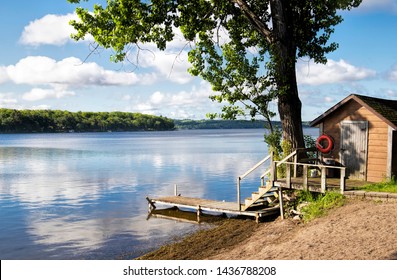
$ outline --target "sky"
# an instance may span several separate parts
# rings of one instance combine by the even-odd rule
[[[46,0],[34,1],[22,0],[20,1],[3,1],[0,10],[0,108],[27,109],[54,109],[75,111],[115,111],[138,112],[164,116],[176,119],[204,119],[207,113],[219,113],[221,105],[210,100],[208,96],[212,94],[211,86],[200,78],[191,76],[188,72],[187,50],[183,48],[186,43],[181,36],[177,36],[164,53],[158,51],[151,45],[146,46],[149,51],[141,52],[137,66],[133,63],[112,63],[109,58],[113,51],[101,49],[92,53],[92,39],[76,42],[69,37],[75,30],[67,23],[76,17],[74,11],[77,6],[92,7],[94,3],[104,3],[104,0],[94,0],[78,5],[71,4],[64,0]],[[303,121],[310,121],[347,96],[352,93],[397,100],[397,0],[364,0],[360,7],[348,12],[341,12],[345,20],[336,27],[331,40],[339,44],[339,48],[334,52],[327,55],[328,60],[327,64],[318,65],[307,59],[300,59],[297,64],[297,75],[300,98],[303,104],[302,117]],[[277,110],[277,105],[273,102],[270,109]],[[137,58],[131,53],[131,61]]]

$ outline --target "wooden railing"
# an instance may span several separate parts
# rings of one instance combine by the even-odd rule
[[[307,190],[309,185],[308,182],[308,171],[310,168],[315,169],[319,169],[321,175],[320,184],[322,193],[325,193],[327,184],[327,176],[326,178],[327,169],[336,169],[340,170],[340,183],[339,185],[340,189],[340,193],[344,194],[345,184],[346,168],[344,167],[330,165],[318,164],[310,164],[305,163],[289,162],[284,160],[280,161],[274,161],[271,169],[273,170],[271,172],[272,176],[270,180],[273,185],[277,180],[277,168],[282,164],[286,164],[286,178],[285,176],[287,188],[291,188],[292,178],[296,178],[296,170],[293,177],[291,174],[291,166],[293,165],[295,171],[298,166],[302,166],[302,186],[304,190]]]
[[[298,156],[302,149],[298,149],[291,153],[280,161],[273,161],[273,153],[272,153],[263,159],[242,175],[237,178],[237,202],[240,210],[241,208],[241,199],[240,195],[241,181],[250,174],[268,161],[270,161],[270,166],[260,177],[262,186],[265,186],[265,178],[267,177],[272,185],[274,186],[277,179],[277,171],[280,166],[285,165],[286,167],[285,172],[287,177],[285,177],[287,188],[291,188],[292,178],[298,178],[298,168],[302,174],[302,185],[303,189],[307,190],[309,186],[308,176],[310,168],[320,170],[321,175],[320,182],[321,192],[325,193],[327,185],[327,176],[326,178],[327,169],[336,169],[340,170],[340,180],[339,187],[342,194],[344,193],[345,185],[346,168],[341,166],[327,165],[320,163],[316,164],[299,162]],[[318,162],[318,158],[310,160]]]

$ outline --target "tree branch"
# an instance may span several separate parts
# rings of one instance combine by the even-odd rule
[[[238,5],[244,14],[252,24],[257,31],[263,35],[270,44],[273,42],[273,35],[271,31],[260,19],[252,10],[248,5],[246,1],[244,0],[229,0],[232,2]]]

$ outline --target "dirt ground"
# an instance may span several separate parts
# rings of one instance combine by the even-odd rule
[[[212,229],[201,231],[187,237],[183,241],[165,246],[156,251],[143,256],[139,259],[217,259],[221,260],[228,259],[249,259],[262,260],[266,259],[287,260],[303,259],[310,260],[358,260],[397,259],[397,203],[377,202],[366,200],[349,199],[344,206],[330,211],[327,216],[319,218],[308,223],[296,222],[289,219],[282,220],[278,217],[276,220],[257,224],[251,220],[239,220],[231,219],[220,222]]]

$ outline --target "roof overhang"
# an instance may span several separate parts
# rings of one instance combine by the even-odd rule
[[[394,129],[397,130],[397,126],[378,112],[375,110],[359,97],[360,96],[355,94],[351,94],[345,98],[318,117],[309,123],[313,127],[318,125],[323,122],[324,119],[343,106],[350,101],[353,100],[355,101],[370,111]]]

